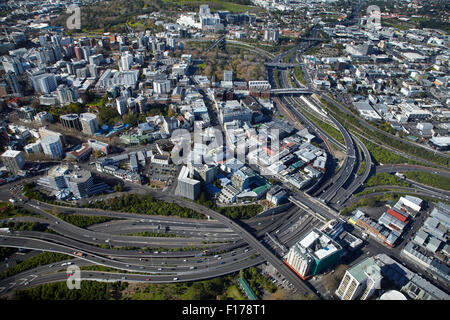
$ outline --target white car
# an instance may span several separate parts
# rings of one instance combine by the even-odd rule
[[[178,280],[178,277],[174,277],[173,279],[174,281]]]

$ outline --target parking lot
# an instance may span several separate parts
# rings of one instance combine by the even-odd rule
[[[148,168],[147,174],[150,180],[152,181],[156,181],[165,183],[166,185],[170,185],[176,177],[175,176],[177,170],[176,166],[172,164],[168,165],[159,164],[153,163],[151,163]]]
[[[264,275],[265,276],[277,286],[278,288],[287,290],[291,293],[293,294],[297,292],[297,291],[290,282],[285,279],[271,264],[266,263],[262,265],[262,271]]]

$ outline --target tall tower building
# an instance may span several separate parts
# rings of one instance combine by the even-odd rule
[[[20,95],[22,92],[17,76],[13,72],[9,71],[5,74],[5,79],[13,94],[15,94]]]
[[[187,166],[183,166],[178,177],[178,182],[176,190],[176,194],[183,197],[193,200],[195,200],[199,197],[200,193],[200,188],[201,182],[192,178],[191,172]]]
[[[25,161],[20,151],[12,150],[6,150],[1,156],[4,165],[5,165],[9,172],[15,174],[24,167],[25,163]]]
[[[51,73],[45,73],[34,76],[32,76],[31,80],[34,88],[37,92],[41,93],[48,94],[53,91],[57,88],[57,83],[55,75]]]
[[[100,129],[99,128],[97,118],[95,114],[91,113],[83,113],[81,114],[80,115],[80,120],[82,128],[83,133],[91,135]]]
[[[364,300],[368,299],[374,293],[375,289],[379,289],[382,277],[379,266],[375,262],[373,258],[369,257],[353,267],[351,269],[347,270],[338,288],[335,293],[342,300],[353,300],[357,299]]]
[[[230,70],[224,70],[224,81],[227,82],[232,82],[233,80],[233,72]]]
[[[124,71],[129,71],[133,63],[133,56],[130,52],[126,52],[122,54],[121,58],[121,62],[122,70]]]
[[[120,97],[116,99],[116,104],[117,110],[120,116],[128,112],[127,102],[127,98],[125,97]]]
[[[57,88],[57,94],[60,104],[64,106],[77,101],[78,97],[77,93],[74,88],[71,88],[66,85],[59,85]]]
[[[41,144],[43,152],[48,156],[52,158],[56,158],[59,159],[63,158],[63,150],[61,141],[59,136],[55,135],[50,135],[43,137],[41,140]]]

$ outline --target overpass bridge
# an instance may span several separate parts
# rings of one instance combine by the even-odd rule
[[[313,93],[310,89],[306,88],[279,88],[275,89],[271,89],[270,91],[271,95],[275,95],[292,94],[311,94]]]
[[[210,45],[205,51],[205,52],[209,52],[212,49],[218,45],[223,41],[226,41],[226,37],[224,36],[223,36],[219,38]]]
[[[270,63],[265,63],[265,65],[266,67],[282,69],[295,68],[295,67],[300,64],[289,63],[273,62],[268,62]]]

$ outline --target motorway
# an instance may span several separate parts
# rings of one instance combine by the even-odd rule
[[[349,132],[333,117],[328,114],[328,117],[334,125],[341,133],[344,139],[346,156],[343,164],[337,175],[334,176],[327,184],[327,188],[322,188],[319,198],[326,203],[336,196],[337,192],[353,177],[354,168],[357,162],[356,155],[356,148],[353,140]],[[283,105],[285,107],[296,117],[302,121],[316,136],[324,136],[329,140],[338,145],[343,145],[327,134],[305,116],[296,109],[301,105],[300,101],[293,97],[288,98],[282,97]],[[283,87],[290,87],[290,83],[287,78],[287,74],[285,70],[281,70],[280,85]],[[322,110],[315,102],[304,97],[308,102],[316,107],[316,110]],[[335,201],[340,203],[341,196]],[[356,189],[353,185],[350,189]],[[344,196],[348,197],[347,194]],[[364,177],[367,178],[368,175]]]
[[[80,229],[61,220],[41,209],[51,210],[53,206],[29,200],[24,206],[31,211],[37,211],[51,223],[52,229],[65,235],[65,237],[52,234],[25,232],[14,232],[14,237],[7,235],[2,236],[3,245],[22,247],[28,247],[32,249],[60,252],[72,255],[74,251],[82,251],[87,255],[82,258],[92,263],[129,271],[161,273],[156,266],[147,266],[124,262],[123,259],[158,259],[154,256],[162,253],[141,254],[132,250],[118,250],[104,249],[81,242],[79,238],[83,236],[85,242],[98,244],[108,242],[120,243],[122,236],[118,236],[85,229]],[[243,240],[251,243],[251,247],[236,249],[234,254],[233,263],[227,263],[225,257],[216,267],[209,259],[206,263],[206,273],[205,271],[205,259],[200,261],[202,268],[196,266],[196,271],[183,271],[189,273],[195,273],[194,277],[185,275],[178,278],[183,280],[196,279],[203,279],[210,276],[209,269],[214,268],[214,275],[221,273],[225,274],[241,269],[243,265],[248,266],[260,263],[264,260],[257,255],[262,251],[265,258],[275,264],[279,261],[280,271],[296,287],[301,290],[314,292],[281,263],[279,258],[274,255],[240,226],[219,214],[211,210],[189,201],[153,191],[153,197],[166,201],[176,203],[213,217],[216,221],[198,221],[194,222],[194,228],[203,227],[208,224],[211,231],[221,229],[221,233],[230,235],[234,234],[249,234]],[[82,209],[82,214],[99,215],[123,218],[125,213],[112,212],[108,213],[90,209]],[[283,219],[278,219],[274,224],[272,216],[259,219],[258,225],[280,227],[283,223]],[[168,252],[162,256],[163,261],[170,257],[175,257],[191,256],[195,253],[173,252]],[[186,264],[192,261],[185,257],[183,263],[174,260],[175,270],[170,270],[172,276],[179,265],[181,268],[194,267]],[[132,237],[134,244],[148,245],[154,243],[149,240],[135,240],[142,237]],[[125,223],[123,222],[111,222],[108,227],[104,224],[96,227],[101,229],[108,228],[116,223]],[[180,245],[186,245],[186,239],[175,238],[170,241],[181,241]],[[127,214],[127,218],[145,218],[141,215]],[[58,207],[59,210],[70,212],[74,209]],[[168,278],[157,277],[156,281],[169,281]],[[165,217],[157,217],[167,223],[169,219]],[[241,240],[235,245],[246,245]],[[224,231],[223,224],[228,225],[228,229]],[[144,216],[149,222],[153,217]],[[123,243],[129,243],[130,239],[126,238]],[[268,223],[262,223],[261,221],[272,221]],[[221,221],[222,225],[218,225],[217,221]],[[130,227],[138,225],[131,223]],[[186,220],[182,226],[186,227]],[[260,233],[267,232],[261,229]],[[169,221],[176,224],[180,222]],[[254,256],[251,260],[248,256]]]

